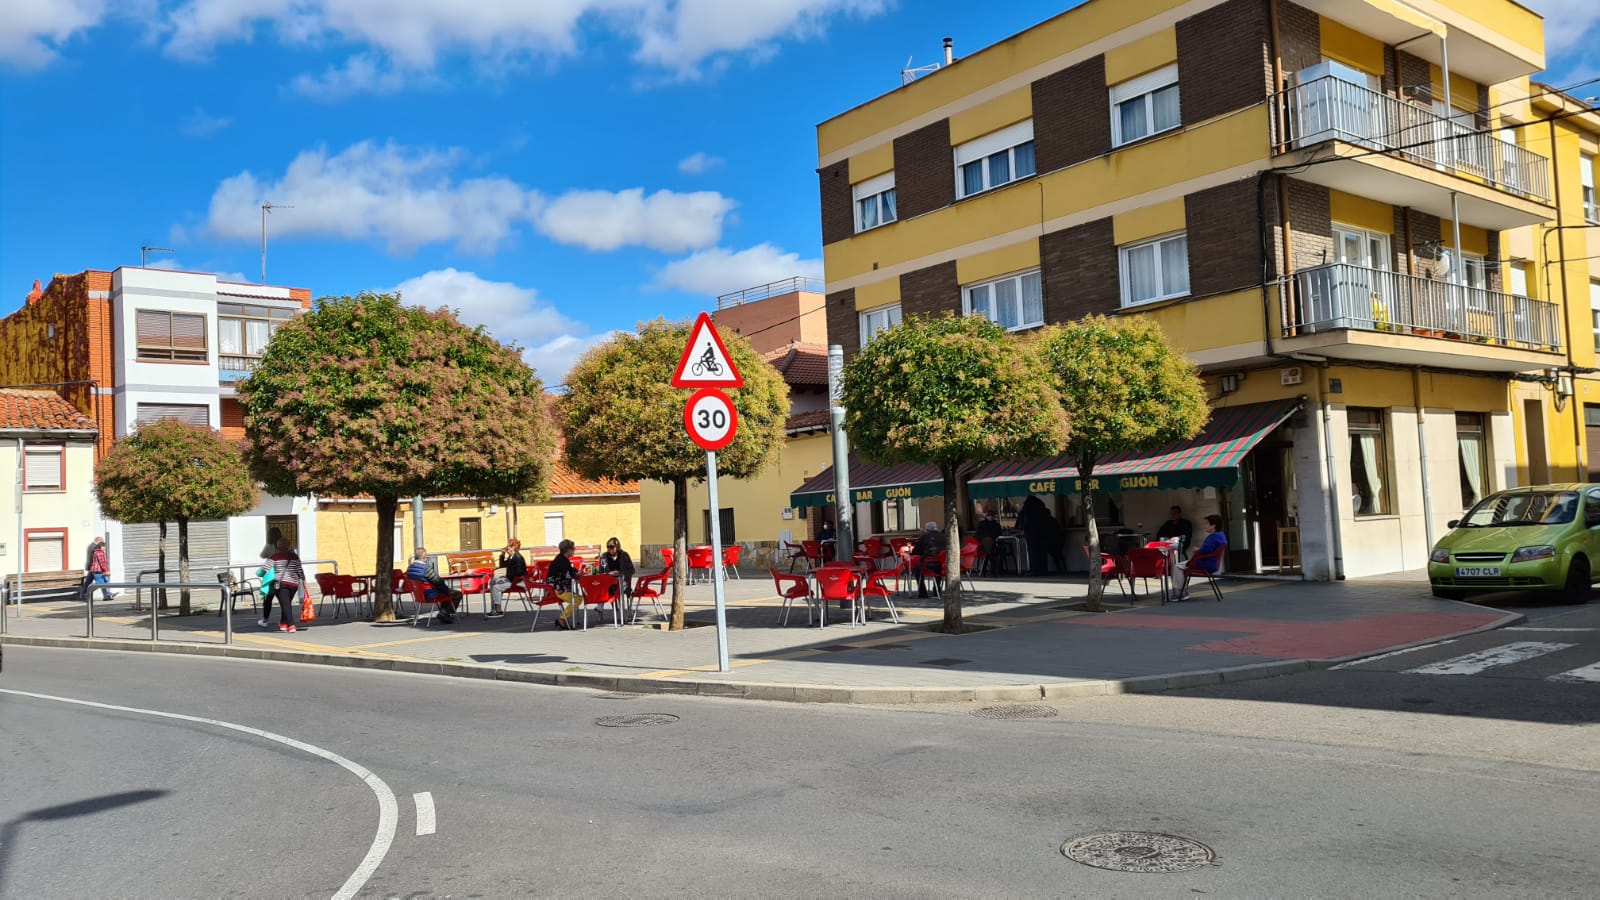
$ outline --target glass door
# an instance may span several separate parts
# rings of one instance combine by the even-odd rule
[[[1334,225],[1334,237],[1340,270],[1335,301],[1339,307],[1338,317],[1349,320],[1344,327],[1351,327],[1389,331],[1393,320],[1392,288],[1388,274],[1390,265],[1389,240],[1387,235]]]

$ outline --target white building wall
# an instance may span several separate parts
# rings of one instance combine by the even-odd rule
[[[81,566],[89,540],[100,532],[93,494],[94,447],[92,443],[55,441],[46,438],[28,439],[26,444],[65,444],[65,473],[63,491],[24,491],[20,514],[16,501],[18,464],[17,439],[0,437],[0,486],[0,538],[0,571],[13,575],[25,559],[22,532],[40,530],[62,530],[67,532],[63,554],[66,570],[75,570]]]

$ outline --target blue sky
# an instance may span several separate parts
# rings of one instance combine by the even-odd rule
[[[610,332],[656,316],[686,317],[713,304],[715,295],[794,275],[821,276],[814,125],[899,84],[900,67],[936,62],[945,35],[967,54],[1076,4],[1017,0],[983,6],[940,0],[3,0],[0,11],[0,314],[15,308],[33,281],[64,272],[138,264],[141,243],[173,249],[152,263],[258,281],[261,201],[290,204],[269,219],[268,282],[308,287],[317,295],[400,288],[411,302],[458,307],[466,320],[520,345],[548,383],[558,383],[578,353]],[[1600,36],[1598,0],[1528,0],[1548,18],[1549,80],[1557,85],[1600,74],[1591,47]]]

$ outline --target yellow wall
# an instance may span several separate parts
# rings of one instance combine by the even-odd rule
[[[1155,307],[1145,314],[1159,324],[1174,347],[1186,353],[1190,353],[1252,341],[1259,341],[1262,337],[1262,298],[1259,289],[1239,292]],[[1276,303],[1269,294],[1269,303]],[[1225,327],[1219,327],[1219,323],[1227,323]]]
[[[1025,87],[1014,90],[978,107],[950,116],[950,140],[952,146],[956,146],[1018,122],[1024,121],[1032,116],[1031,88]]]
[[[856,184],[869,178],[891,171],[894,167],[892,142],[886,142],[852,157],[849,164],[849,177],[851,184]]]
[[[1037,240],[1018,243],[991,251],[978,253],[963,257],[957,261],[957,275],[959,283],[964,285],[1037,267],[1041,264]]]
[[[1391,234],[1395,228],[1394,209],[1390,204],[1330,189],[1330,218],[1335,223],[1347,225],[1382,234]]]
[[[1330,59],[1355,67],[1370,74],[1381,76],[1385,72],[1384,55],[1384,43],[1325,16],[1320,18],[1321,49],[1323,54]]]
[[[1166,28],[1146,37],[1107,51],[1105,55],[1105,79],[1108,86],[1116,85],[1133,78],[1175,62],[1178,58],[1175,28]]]
[[[831,437],[823,432],[789,438],[778,456],[763,474],[753,479],[718,478],[719,504],[724,508],[733,509],[736,537],[741,544],[776,542],[780,531],[790,530],[796,540],[804,536],[808,523],[798,518],[782,519],[782,510],[789,506],[789,495],[806,480],[831,465]],[[641,483],[642,543],[650,546],[665,545],[672,543],[672,493],[670,485],[660,482]],[[702,482],[690,482],[688,493],[688,539],[692,545],[707,542],[704,513],[709,507],[706,485]]]
[[[1114,242],[1120,245],[1182,230],[1186,227],[1186,206],[1182,197],[1118,215],[1113,218]]]

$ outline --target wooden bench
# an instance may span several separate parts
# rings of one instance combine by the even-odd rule
[[[28,572],[23,575],[23,600],[64,599],[77,599],[82,587],[84,576],[82,571],[68,571],[54,572]],[[14,597],[16,589],[16,576],[14,573],[4,576],[5,589],[7,598]]]
[[[497,553],[489,551],[465,551],[445,555],[448,572],[455,573],[482,568],[493,568],[496,564],[498,557]]]

